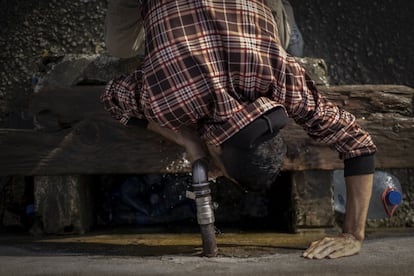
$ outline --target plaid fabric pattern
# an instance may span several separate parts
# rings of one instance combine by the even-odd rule
[[[210,143],[219,144],[266,111],[278,105],[269,98],[269,78],[272,70],[268,46],[277,38],[277,31],[274,27],[272,14],[267,6],[251,1],[148,1],[143,4],[144,25],[146,32],[146,58],[143,69],[145,77],[141,99],[146,117],[166,127],[176,130],[183,125],[198,124],[205,139]]]
[[[144,1],[142,8],[146,33],[146,56],[143,67],[142,87],[137,96],[145,117],[165,127],[176,130],[183,126],[197,125],[203,138],[210,144],[220,144],[265,112],[277,106],[283,106],[289,115],[315,139],[334,146],[340,154],[340,158],[349,158],[374,153],[376,149],[371,137],[356,124],[354,116],[328,101],[318,93],[313,81],[308,78],[304,70],[292,57],[288,56],[280,45],[277,31],[271,11],[262,1],[246,0],[177,0],[173,1],[159,0]],[[120,117],[125,118],[129,116],[134,108],[130,108]],[[113,84],[109,90],[118,89]]]
[[[122,124],[126,125],[131,118],[134,117],[141,119],[145,118],[144,117],[138,102],[136,100],[136,95],[140,92],[142,85],[142,71],[137,70],[137,71],[130,75],[123,75],[119,77],[108,82],[105,88],[104,92],[101,96],[101,100],[104,106],[104,109],[109,112],[112,116]]]

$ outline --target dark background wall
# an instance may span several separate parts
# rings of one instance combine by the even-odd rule
[[[78,54],[92,54],[104,52],[103,33],[103,23],[106,7],[106,0],[75,0],[71,1],[57,0],[0,0],[0,127],[30,127],[31,118],[27,108],[32,92],[32,78],[36,78],[35,73],[44,69],[39,62],[44,55],[62,55],[71,53]]]
[[[414,46],[413,22],[414,2],[409,0],[369,0],[365,1],[349,0],[291,0],[299,27],[302,31],[305,42],[305,55],[311,57],[320,57],[327,61],[331,84],[364,84],[369,83],[402,84],[414,87],[414,79],[411,74],[414,70]],[[28,112],[28,105],[32,92],[32,79],[37,79],[35,74],[39,69],[39,61],[43,54],[58,55],[69,53],[82,53],[89,54],[102,53],[106,50],[103,41],[103,22],[106,6],[106,0],[75,0],[71,1],[55,0],[0,0],[0,127],[30,127],[31,116]]]
[[[329,67],[330,83],[335,84],[402,84],[414,87],[414,82],[413,74],[414,70],[414,16],[414,2],[409,0],[368,0],[364,1],[352,0],[290,0],[294,9],[297,23],[302,31],[305,43],[304,55],[309,56],[324,58]]]

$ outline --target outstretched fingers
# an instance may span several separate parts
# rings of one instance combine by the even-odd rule
[[[332,246],[335,242],[333,238],[326,237],[318,241],[312,242],[309,248],[303,253],[303,257],[311,259],[319,259],[324,258],[333,252],[332,250]]]
[[[308,249],[304,252],[302,256],[309,259],[337,258],[341,257],[350,256],[356,254],[360,251],[361,247],[361,241],[359,241],[350,235],[342,235],[337,237],[326,237],[318,241],[312,242]]]

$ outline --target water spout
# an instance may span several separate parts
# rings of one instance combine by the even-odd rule
[[[212,202],[211,193],[208,180],[208,165],[207,160],[203,159],[199,159],[194,161],[192,166],[193,184],[192,182],[193,191],[195,195],[195,199],[197,211],[197,219],[200,226],[201,233],[202,237],[203,251],[203,255],[209,257],[215,257],[218,251],[216,242],[215,233],[215,229],[214,224],[215,220]]]

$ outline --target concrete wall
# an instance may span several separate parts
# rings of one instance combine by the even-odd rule
[[[348,0],[336,0],[332,1],[322,0],[290,0],[295,12],[297,24],[302,31],[305,43],[304,55],[309,56],[315,56],[325,59],[328,65],[332,84],[402,84],[414,87],[414,80],[410,72],[414,72],[414,35],[412,28],[414,21],[412,14],[414,7],[414,2],[405,0],[372,0],[368,1]]]

